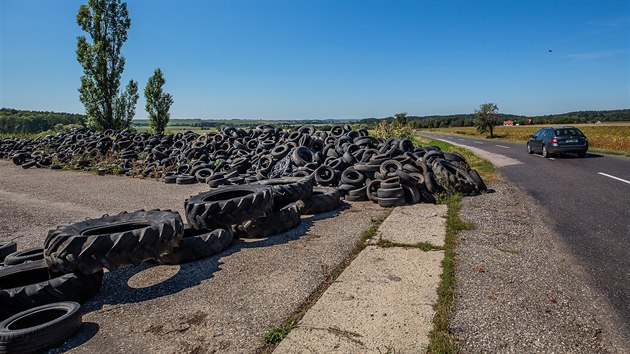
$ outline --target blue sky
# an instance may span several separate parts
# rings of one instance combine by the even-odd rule
[[[138,80],[141,92],[155,68],[160,66],[166,78],[165,90],[174,96],[171,118],[251,118],[276,119],[385,117],[403,111],[413,115],[471,113],[483,102],[497,102],[500,112],[530,115],[558,113],[578,110],[630,108],[630,2],[606,0],[538,1],[315,1],[293,0],[274,1],[128,0],[128,5],[132,26],[123,49],[127,64],[122,79],[123,85],[131,79]],[[76,37],[83,34],[76,23],[77,9],[88,0],[0,0],[0,107],[84,113],[77,90],[82,70],[76,59]],[[135,118],[145,118],[144,99],[141,95]]]

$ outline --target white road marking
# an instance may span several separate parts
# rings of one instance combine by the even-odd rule
[[[483,142],[475,141],[473,142],[479,144],[485,144]]]
[[[534,156],[542,158],[546,158],[544,156],[536,154],[534,154]],[[550,160],[555,160],[555,158],[551,157],[547,158]]]
[[[511,147],[500,145],[495,145],[498,147],[508,149]]]
[[[598,172],[599,175],[601,175],[617,180],[625,183],[630,184],[630,181],[617,177],[601,172]]]
[[[457,139],[460,141],[464,141],[464,139]]]

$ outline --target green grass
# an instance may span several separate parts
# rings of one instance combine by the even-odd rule
[[[442,263],[443,272],[442,272],[440,284],[438,288],[438,301],[434,308],[436,312],[433,320],[434,328],[430,334],[430,343],[428,349],[428,353],[456,353],[458,350],[458,342],[451,333],[449,329],[449,322],[454,302],[456,258],[455,252],[458,241],[457,236],[460,231],[474,229],[474,224],[463,221],[459,216],[459,212],[461,207],[461,196],[457,194],[448,198],[446,202],[448,208],[445,243],[444,250],[445,254]]]
[[[266,343],[270,344],[274,344],[278,343],[284,339],[295,326],[296,321],[292,320],[288,320],[278,327],[270,329],[263,334],[263,339]]]
[[[438,250],[442,250],[445,248],[438,246],[436,246],[428,242],[420,242],[416,244],[411,245],[393,242],[389,240],[383,239],[379,239],[376,244],[378,246],[384,248],[398,247],[405,248],[417,248],[426,251]]]

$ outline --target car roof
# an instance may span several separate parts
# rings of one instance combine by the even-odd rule
[[[577,127],[571,126],[553,126],[555,127],[550,127],[555,130],[560,129],[565,129],[569,128],[573,129],[577,129]]]

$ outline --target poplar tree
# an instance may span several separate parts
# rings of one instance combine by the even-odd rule
[[[158,67],[149,79],[146,86],[145,85],[144,93],[146,101],[145,109],[149,115],[149,120],[150,128],[157,133],[161,133],[165,130],[170,118],[169,110],[174,101],[171,95],[163,92],[163,85],[165,84],[165,80],[161,71]]]
[[[77,15],[77,23],[90,37],[91,41],[85,36],[78,36],[77,41],[77,59],[83,68],[83,74],[79,90],[81,102],[84,104],[89,124],[98,130],[127,128],[130,121],[128,108],[133,106],[135,112],[135,103],[121,107],[116,106],[128,99],[137,96],[137,83],[135,83],[136,95],[132,92],[134,85],[132,80],[127,87],[127,91],[119,94],[120,79],[124,70],[125,60],[121,53],[121,49],[127,38],[127,32],[131,25],[126,4],[118,0],[89,0],[87,5],[81,5]]]

